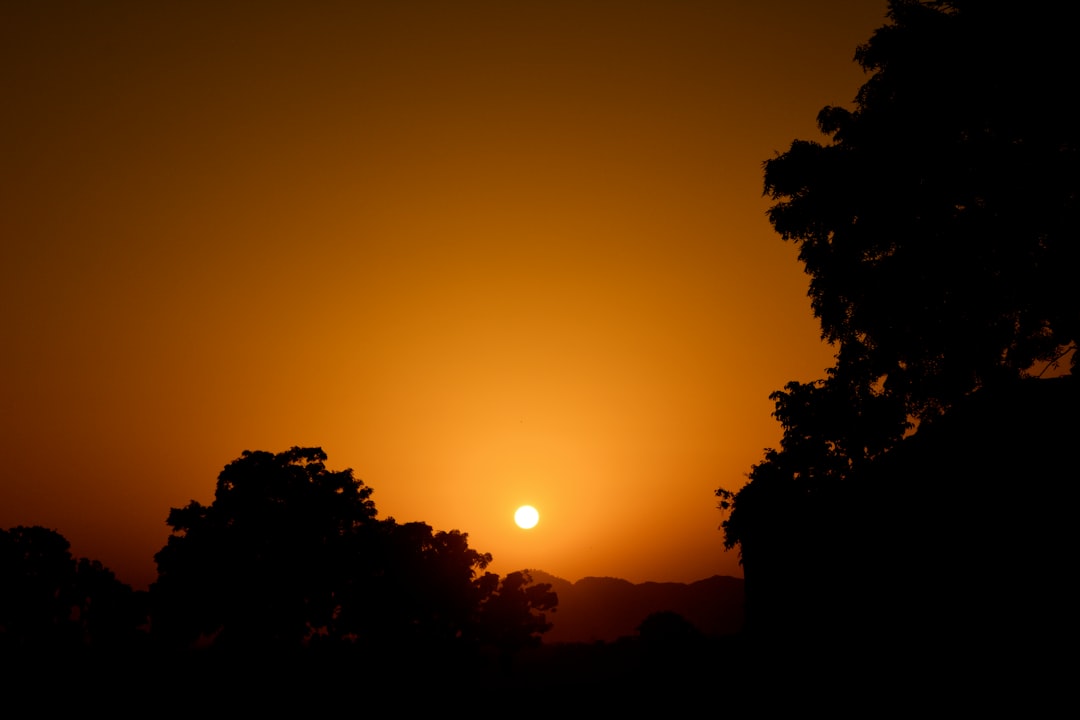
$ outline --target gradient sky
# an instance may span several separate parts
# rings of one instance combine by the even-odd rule
[[[864,77],[852,53],[884,20],[885,0],[380,2],[6,2],[0,5],[0,343],[0,527],[41,524],[64,533],[76,554],[100,559],[125,581],[144,588],[156,575],[152,555],[166,542],[169,507],[212,500],[217,473],[245,449],[280,452],[294,445],[322,445],[333,469],[351,468],[372,488],[380,515],[468,532],[472,546],[495,555],[495,572],[535,567],[572,580],[591,574],[684,583],[717,574],[741,574],[735,553],[724,553],[714,489],[734,489],[780,434],[768,395],[789,380],[821,378],[833,352],[821,343],[794,248],[778,239],[765,218],[761,163],[799,138],[817,139],[815,116],[824,104],[850,104]],[[528,532],[514,526],[513,511],[525,502],[540,509],[540,525]]]

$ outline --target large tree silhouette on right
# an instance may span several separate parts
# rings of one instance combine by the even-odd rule
[[[1080,64],[1062,6],[1049,3],[890,0],[887,23],[855,52],[868,76],[851,109],[824,107],[817,119],[829,142],[799,141],[765,164],[765,193],[775,200],[768,217],[781,237],[795,243],[810,280],[809,295],[824,338],[837,348],[835,365],[821,381],[790,384],[772,395],[784,437],[750,473],[750,481],[736,494],[720,488],[726,546],[739,547],[746,572],[749,616],[757,627],[792,634],[817,624],[819,634],[878,635],[888,627],[920,630],[924,639],[949,631],[932,608],[979,606],[984,589],[1001,612],[1000,591],[980,584],[962,564],[987,572],[1008,568],[1010,558],[1043,576],[1060,572],[1060,504],[1017,502],[1035,483],[1044,494],[1049,476],[1075,477],[1073,455],[1075,382],[1033,380],[1074,351],[1080,330],[1078,213],[1080,120],[1072,89]],[[899,591],[887,574],[901,574],[904,561],[936,587],[922,597]],[[1017,591],[1011,613],[1034,613],[1042,598],[1023,600]]]
[[[908,412],[919,419],[939,412],[974,389],[1019,375],[1041,361],[1048,361],[1077,340],[1080,323],[1076,293],[1078,258],[1077,198],[1080,185],[1077,160],[1080,114],[1074,101],[1076,54],[1065,17],[1051,3],[922,2],[895,0],[890,3],[890,19],[855,56],[871,77],[858,93],[854,110],[826,106],[817,119],[830,144],[796,141],[787,152],[765,163],[765,190],[776,202],[768,216],[779,234],[799,245],[799,256],[811,278],[810,295],[825,338],[842,348],[841,362],[865,366],[858,379],[881,384],[882,393],[902,398]]]

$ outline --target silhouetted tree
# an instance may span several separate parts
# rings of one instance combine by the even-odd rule
[[[246,451],[219,474],[214,502],[206,507],[194,501],[182,508],[173,508],[167,519],[174,531],[167,544],[155,557],[160,575],[153,587],[155,633],[181,643],[194,642],[200,635],[246,647],[265,644],[293,648],[312,635],[329,632],[341,610],[341,589],[357,583],[357,536],[375,521],[376,512],[369,489],[348,470],[328,471],[324,465],[327,455],[319,448],[295,448],[279,454]]]
[[[75,628],[71,621],[74,588],[75,562],[70,553],[68,541],[55,531],[40,527],[18,527],[0,533],[0,573],[4,590],[0,598],[0,624],[6,644],[27,647],[35,645],[55,647],[71,643],[75,636]]]
[[[144,626],[148,621],[149,607],[148,593],[144,591],[134,591],[130,586],[116,578],[115,574],[99,561],[80,557],[76,563],[73,599],[75,604],[74,614],[81,628],[84,644],[98,650],[120,652],[131,652],[141,647],[145,638]]]
[[[525,570],[509,573],[500,583],[498,576],[489,573],[480,580],[486,596],[480,608],[479,622],[481,639],[499,650],[504,663],[508,663],[514,654],[521,649],[539,644],[541,636],[551,628],[545,613],[557,609],[558,597],[548,583],[533,584],[531,575]]]
[[[120,581],[98,561],[72,558],[68,541],[56,531],[37,526],[31,527],[19,526],[6,531],[0,529],[0,650],[8,652],[57,654],[82,649],[130,649],[138,639],[138,628],[147,618],[142,596]]]
[[[704,640],[704,635],[695,625],[678,612],[670,611],[658,611],[647,616],[637,628],[638,636],[643,646],[643,650],[647,661],[656,664],[672,663],[677,665],[697,659],[697,654]]]
[[[337,625],[342,634],[364,643],[407,650],[419,647],[446,649],[474,640],[477,610],[489,591],[475,575],[491,562],[492,556],[469,547],[467,534],[456,531],[436,532],[427,524],[418,522],[399,524],[389,518],[355,539],[368,546],[356,548],[355,557],[364,571],[352,575],[353,581],[345,595]]]
[[[836,362],[823,381],[790,384],[773,395],[784,438],[750,471],[749,482],[737,493],[719,489],[727,547],[739,546],[746,573],[749,620],[767,620],[783,632],[831,619],[854,626],[823,583],[822,560],[827,556],[838,574],[851,577],[883,562],[897,562],[912,519],[904,513],[921,505],[960,506],[969,491],[929,489],[924,497],[882,466],[914,427],[918,435],[974,396],[1006,397],[1022,378],[1074,350],[1080,331],[1080,303],[1075,289],[1080,262],[1077,203],[1080,196],[1080,115],[1069,91],[1080,64],[1062,8],[1050,3],[890,0],[888,21],[855,55],[870,77],[857,94],[853,110],[826,106],[817,119],[829,142],[794,141],[789,150],[765,163],[765,191],[775,202],[768,215],[779,235],[796,243],[810,281],[810,296],[825,339],[837,347]],[[921,513],[922,532],[941,556],[953,555],[948,523],[984,532],[955,513]],[[851,581],[847,589],[871,597],[866,589]],[[1001,485],[988,483],[987,492],[995,498]]]
[[[247,651],[269,648],[287,650],[306,645],[347,645],[394,662],[415,662],[417,652],[456,651],[474,647],[492,633],[532,637],[549,627],[530,611],[554,608],[555,598],[538,586],[522,590],[520,576],[510,575],[500,588],[496,575],[477,576],[493,558],[469,547],[467,533],[437,532],[422,522],[399,524],[391,518],[378,521],[370,490],[349,471],[328,471],[322,449],[296,447],[285,453],[245,452],[220,473],[214,502],[207,507],[196,502],[171,510],[168,520],[175,532],[156,557],[160,576],[152,588],[154,632],[167,643],[185,646],[200,642]],[[525,612],[510,616],[509,608]]]
[[[840,346],[839,363],[856,363],[877,392],[901,397],[912,415],[924,419],[984,384],[1017,377],[1035,363],[1053,360],[1080,335],[1080,307],[1075,289],[1080,261],[1077,204],[1080,193],[1080,114],[1070,92],[1079,64],[1063,6],[1047,3],[890,1],[888,24],[857,50],[856,59],[871,76],[857,94],[855,110],[827,106],[817,117],[821,130],[833,138],[829,144],[796,140],[787,152],[765,163],[765,190],[776,202],[768,216],[781,236],[798,244],[800,258],[810,276],[810,296],[825,339]]]

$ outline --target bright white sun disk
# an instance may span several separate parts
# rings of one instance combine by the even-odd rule
[[[518,508],[514,516],[515,521],[518,526],[523,529],[531,529],[538,523],[539,517],[538,511],[532,506],[526,505]]]

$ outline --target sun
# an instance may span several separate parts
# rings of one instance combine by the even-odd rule
[[[521,529],[530,529],[536,526],[539,520],[539,513],[533,506],[525,505],[518,508],[514,516],[515,522]]]

